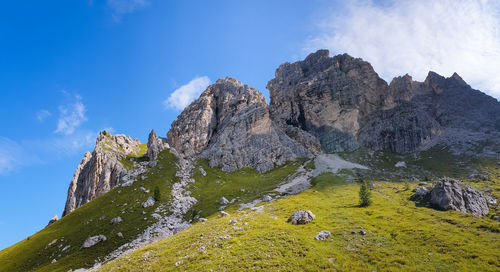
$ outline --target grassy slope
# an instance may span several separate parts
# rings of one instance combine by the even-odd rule
[[[266,173],[260,174],[254,169],[247,168],[231,173],[227,173],[217,168],[209,168],[207,160],[198,160],[193,177],[196,181],[189,189],[198,202],[185,217],[190,220],[196,215],[206,217],[217,212],[220,206],[219,200],[222,196],[230,201],[236,199],[235,203],[227,205],[226,210],[231,211],[237,209],[240,203],[247,203],[262,197],[266,193],[271,191],[290,174],[295,173],[299,165],[305,162],[305,159],[300,159],[294,162],[289,162]],[[204,170],[207,176],[203,176],[199,170],[200,165]]]
[[[124,243],[132,240],[148,226],[153,223],[154,219],[150,215],[157,206],[143,209],[141,205],[148,197],[153,195],[153,186],[159,186],[163,197],[162,201],[166,202],[173,183],[178,180],[175,176],[176,166],[176,157],[167,151],[160,153],[159,164],[146,173],[144,181],[138,181],[129,187],[118,187],[75,210],[60,220],[22,241],[0,252],[0,271],[27,271],[35,269],[39,271],[66,271],[77,268],[94,266],[94,259],[105,256]],[[85,239],[98,234],[103,234],[109,239],[89,249],[80,249]],[[118,215],[123,219],[122,223],[115,225],[110,225],[110,220]],[[137,189],[142,186],[152,191],[148,194],[142,193]],[[67,245],[71,246],[65,253],[61,250]],[[124,239],[116,236],[117,232],[122,232]],[[46,246],[55,239],[59,240],[51,246]],[[51,264],[52,259],[57,259],[57,263]],[[146,215],[141,214],[145,211]],[[144,220],[145,216],[148,220]]]
[[[488,218],[479,218],[453,211],[444,212],[417,206],[409,200],[412,190],[404,190],[401,183],[379,182],[372,192],[374,204],[366,208],[357,207],[359,185],[345,182],[342,178],[327,174],[316,178],[314,187],[298,195],[265,204],[263,211],[234,212],[230,217],[222,218],[211,216],[207,222],[196,224],[189,229],[174,236],[146,247],[138,251],[108,263],[100,271],[207,271],[211,269],[218,271],[264,270],[285,271],[316,271],[320,270],[359,271],[386,270],[423,271],[500,271],[500,224]],[[308,225],[296,226],[286,222],[289,216],[297,209],[308,209],[316,214],[316,219]],[[312,238],[323,229],[333,233],[330,241],[317,241]],[[499,194],[500,172],[496,166],[496,184],[488,184]],[[363,236],[357,233],[361,229],[367,231],[367,235]],[[229,224],[230,219],[236,219],[239,223]],[[415,187],[416,183],[410,183],[410,187]],[[230,238],[220,239],[229,234]]]
[[[154,186],[159,186],[162,196],[162,202],[167,203],[170,199],[171,185],[178,180],[175,176],[175,157],[166,150],[160,154],[157,166],[148,171],[145,175],[145,180],[138,181],[129,187],[118,187],[98,198],[82,206],[55,223],[32,236],[0,252],[0,271],[25,271],[33,269],[37,271],[66,271],[70,269],[93,266],[95,260],[108,254],[121,245],[132,240],[155,220],[149,215],[154,212],[154,207],[143,209],[141,205],[148,197],[153,195]],[[251,169],[244,169],[231,173],[226,173],[218,169],[209,168],[206,161],[200,160],[194,174],[197,181],[190,189],[193,196],[199,200],[186,217],[190,219],[196,214],[203,216],[208,216],[218,211],[220,197],[224,196],[230,200],[235,196],[246,202],[260,197],[266,192],[272,189],[290,174],[295,172],[299,164],[305,161],[290,162],[262,175]],[[89,249],[79,250],[86,237],[103,234],[109,239]],[[111,225],[108,221],[117,216],[122,217],[123,222],[117,225]],[[138,189],[141,185],[150,190],[149,194],[140,193]],[[207,172],[207,176],[202,176],[198,169],[201,165]],[[71,249],[57,257],[66,245],[70,245]],[[62,238],[66,241],[58,240],[53,246],[46,246],[53,240]],[[124,235],[123,239],[116,236],[119,231]],[[236,202],[228,209],[234,209],[238,207]],[[53,264],[49,263],[55,258],[57,262]],[[245,188],[246,192],[241,192],[240,188]],[[142,214],[142,210],[146,211],[146,215]],[[214,182],[220,180],[219,184]]]

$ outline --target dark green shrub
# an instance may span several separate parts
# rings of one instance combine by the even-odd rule
[[[154,191],[154,197],[155,201],[160,201],[161,197],[160,190],[158,186],[155,186]]]
[[[370,206],[372,202],[371,197],[371,193],[369,183],[366,181],[360,181],[362,182],[360,188],[359,195],[360,207],[365,207]]]

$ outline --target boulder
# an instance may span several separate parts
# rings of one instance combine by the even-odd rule
[[[110,221],[110,225],[111,223],[112,225],[121,223],[123,221],[121,217],[119,216],[115,218],[114,218]]]
[[[307,224],[308,223],[315,219],[315,216],[311,211],[307,210],[299,210],[293,213],[288,221],[295,225]]]
[[[59,215],[54,215],[49,221],[47,226],[48,226],[54,223],[59,219],[58,216]]]
[[[272,201],[272,197],[269,195],[265,195],[262,199],[262,201],[267,202]]]
[[[417,188],[413,197],[412,195],[412,200],[429,203],[433,207],[440,210],[453,210],[471,214],[477,216],[486,216],[489,212],[488,203],[493,203],[494,199],[490,199],[477,190],[457,180],[447,178],[443,178],[441,181],[437,182],[434,186]]]
[[[106,241],[107,240],[106,236],[102,235],[95,235],[97,236],[92,236],[87,238],[83,244],[81,248],[89,248],[95,245],[100,242]]]
[[[397,168],[402,168],[406,167],[406,163],[404,161],[400,161],[396,163],[395,166]]]
[[[324,230],[325,231],[320,231],[315,237],[314,235],[314,239],[317,240],[323,241],[328,239],[331,235],[332,234],[328,231]]]
[[[205,170],[200,166],[199,169],[200,173],[204,176],[208,175],[207,174]]]
[[[153,206],[155,204],[155,200],[154,198],[150,196],[142,205],[143,208],[145,208]]]
[[[229,203],[229,201],[224,197],[222,197],[219,201],[219,202],[221,205],[225,205]]]
[[[220,217],[225,217],[230,216],[227,212],[223,211],[220,212]]]

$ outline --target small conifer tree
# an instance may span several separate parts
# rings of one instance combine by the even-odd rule
[[[154,197],[155,201],[160,201],[161,197],[160,192],[160,190],[158,186],[155,186],[154,191]]]
[[[359,194],[360,203],[360,207],[365,207],[370,206],[372,202],[371,198],[371,194],[368,182],[362,180],[361,183]]]

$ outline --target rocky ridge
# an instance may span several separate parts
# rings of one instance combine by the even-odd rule
[[[120,161],[126,159],[128,154],[138,153],[140,150],[140,142],[136,139],[132,139],[123,135],[113,135],[104,131],[97,136],[95,151],[91,152],[87,152],[75,172],[68,190],[68,194],[63,216],[93,199],[107,192],[112,188],[119,184],[128,182],[130,179],[134,179],[136,176],[145,171],[143,166],[140,171],[128,171]]]
[[[387,149],[400,153],[406,153],[421,150],[437,144],[451,145],[456,153],[465,152],[478,147],[480,141],[489,141],[497,144],[479,152],[490,155],[500,151],[500,104],[497,100],[471,88],[457,73],[447,79],[431,71],[424,82],[413,81],[409,75],[395,78],[388,84],[378,76],[369,63],[346,54],[330,57],[328,50],[321,50],[309,55],[305,60],[281,65],[276,71],[275,77],[266,85],[270,92],[270,117],[291,137],[302,143],[313,136],[320,144],[323,151],[328,152],[351,151],[361,147],[373,150]]]
[[[185,156],[198,156],[209,159],[211,167],[219,167],[226,171],[231,172],[244,167],[251,167],[260,172],[265,172],[287,161],[302,157],[311,157],[312,153],[285,134],[270,118],[269,110],[265,100],[261,93],[255,89],[248,86],[233,78],[220,79],[204,91],[199,98],[186,108],[172,124],[171,128],[167,135],[167,140],[170,145]]]

